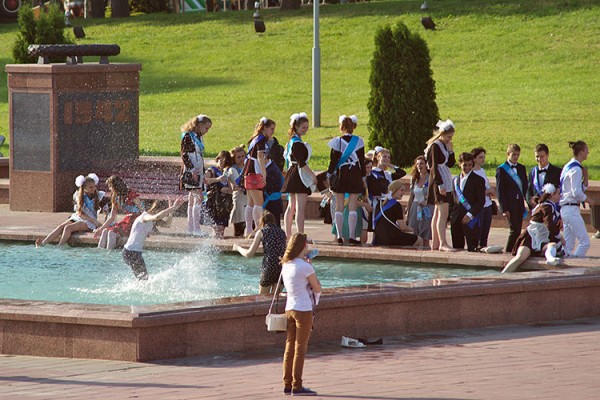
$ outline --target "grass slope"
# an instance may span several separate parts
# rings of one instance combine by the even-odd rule
[[[502,162],[507,143],[514,142],[521,144],[524,164],[534,165],[533,146],[540,141],[551,146],[551,160],[560,165],[570,158],[567,140],[581,139],[588,142],[592,152],[588,163],[592,177],[600,179],[600,153],[596,151],[600,143],[598,110],[600,103],[600,3],[592,0],[531,0],[525,1],[431,0],[429,13],[439,26],[437,32],[424,31],[420,24],[419,0],[411,1],[384,1],[321,6],[322,98],[322,127],[311,129],[307,138],[314,147],[313,168],[325,168],[328,157],[326,142],[337,133],[337,117],[341,114],[356,114],[359,118],[359,134],[367,137],[370,62],[374,48],[373,35],[377,27],[400,20],[421,34],[429,45],[441,117],[453,119],[457,126],[455,149],[463,152],[481,144],[487,149],[490,166]],[[246,141],[258,119],[264,115],[279,121],[277,136],[285,142],[289,114],[311,109],[312,8],[306,7],[285,13],[275,9],[262,11],[268,32],[260,37],[253,32],[252,12],[141,15],[129,18],[81,21],[88,37],[78,43],[118,43],[122,53],[112,61],[142,63],[140,107],[140,146],[144,154],[178,154],[179,126],[194,114],[203,113],[212,116],[214,125],[206,139],[209,156]],[[0,66],[11,62],[11,46],[16,34],[16,25],[1,25],[0,30]],[[7,75],[4,71],[0,76],[0,134],[8,135]]]

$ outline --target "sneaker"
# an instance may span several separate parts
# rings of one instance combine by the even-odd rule
[[[286,395],[291,395],[292,393],[292,388],[284,388],[283,390],[283,394]]]
[[[313,391],[308,388],[303,387],[299,389],[292,389],[291,392],[292,396],[316,396],[317,394],[317,392]]]

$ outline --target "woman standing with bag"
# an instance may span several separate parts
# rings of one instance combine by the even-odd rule
[[[289,240],[285,253],[282,259],[282,278],[287,291],[286,311],[287,323],[287,335],[283,366],[283,372],[284,394],[290,394],[294,396],[314,396],[318,393],[302,386],[302,376],[305,356],[313,324],[313,311],[321,292],[321,285],[311,264],[306,257],[308,251],[306,234],[296,232]]]
[[[327,173],[331,189],[335,194],[336,206],[334,218],[337,234],[337,245],[343,245],[344,241],[342,236],[343,226],[344,194],[349,193],[348,212],[348,223],[350,235],[349,245],[360,245],[360,239],[355,236],[355,232],[358,219],[357,208],[358,197],[363,191],[366,185],[363,179],[366,175],[364,141],[360,137],[353,135],[356,124],[356,116],[348,117],[342,114],[339,118],[339,129],[342,135],[331,140],[328,145],[331,149],[329,167]]]

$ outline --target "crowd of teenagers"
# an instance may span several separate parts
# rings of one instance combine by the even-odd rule
[[[304,232],[307,197],[317,191],[321,192],[325,220],[331,223],[335,244],[357,246],[367,242],[370,231],[373,245],[422,247],[437,251],[455,251],[466,247],[469,252],[490,252],[503,249],[487,245],[493,214],[501,213],[509,224],[509,233],[504,250],[514,255],[503,272],[514,271],[530,256],[545,256],[549,265],[557,265],[563,256],[584,257],[591,243],[579,208],[587,199],[588,174],[583,165],[590,151],[583,141],[568,142],[574,156],[562,169],[549,163],[549,148],[540,143],[534,149],[537,165],[528,172],[519,161],[521,149],[516,143],[507,146],[507,160],[496,168],[496,188],[492,188],[484,170],[486,151],[482,147],[455,155],[453,144],[455,125],[451,120],[439,121],[422,155],[414,160],[407,187],[401,180],[407,173],[391,163],[391,150],[378,146],[366,152],[364,140],[354,133],[358,123],[356,116],[339,116],[339,135],[329,141],[330,161],[327,170],[317,174],[310,167],[312,149],[306,139],[310,123],[305,112],[291,115],[285,148],[275,137],[276,122],[266,117],[260,119],[246,145],[219,152],[212,167],[205,164],[205,140],[213,123],[207,115],[197,115],[181,126],[181,160],[180,189],[187,192],[187,234],[205,236],[201,226],[211,226],[215,238],[222,238],[226,227],[232,223],[235,237],[254,238],[248,249],[237,244],[232,248],[247,257],[253,256],[262,243],[264,253],[259,288],[260,294],[277,296],[281,281],[287,290],[286,310],[288,327],[284,364],[284,393],[299,395],[316,394],[302,386],[302,367],[321,287],[311,263],[312,256],[308,249],[309,239]],[[74,232],[93,232],[100,248],[112,249],[124,242],[123,259],[139,280],[148,279],[148,272],[142,255],[145,239],[161,225],[170,225],[171,215],[186,201],[185,196],[166,202],[155,202],[148,208],[118,175],[112,176],[105,182],[111,196],[97,189],[99,178],[93,173],[75,178],[77,189],[73,196],[74,213],[42,240],[35,242],[38,247],[57,239],[62,246]],[[450,171],[457,161],[461,172],[455,177]],[[108,213],[103,223],[98,220],[100,209]],[[407,210],[402,207],[401,198],[409,196]],[[525,230],[521,225],[529,212],[531,216]],[[283,206],[282,196],[288,196],[287,208]],[[449,221],[451,246],[446,237]],[[117,222],[117,214],[125,215]]]

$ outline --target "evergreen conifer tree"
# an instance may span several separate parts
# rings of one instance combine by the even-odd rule
[[[427,139],[431,137],[433,128],[438,120],[439,113],[435,100],[435,83],[432,76],[428,46],[419,35],[411,32],[401,21],[394,26],[384,26],[377,31],[375,37],[376,48],[373,56],[370,79],[371,91],[368,103],[369,115],[369,147],[379,145],[390,149],[392,163],[403,166],[412,165],[414,159],[424,151]]]

